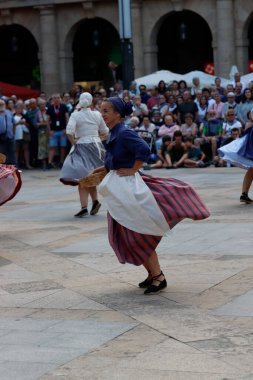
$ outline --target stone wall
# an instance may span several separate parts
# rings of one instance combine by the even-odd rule
[[[205,19],[212,33],[213,43],[214,61],[217,75],[227,77],[232,65],[236,65],[243,73],[247,73],[248,49],[247,31],[253,15],[253,0],[173,0],[169,1],[163,0],[132,0],[132,18],[135,74],[136,78],[157,70],[157,53],[156,38],[160,27],[165,18],[170,12],[186,10],[193,11]],[[91,1],[59,0],[51,1],[41,0],[12,1],[0,1],[0,25],[18,24],[28,29],[34,37],[39,47],[39,56],[42,79],[42,89],[50,94],[55,91],[64,90],[70,87],[73,81],[73,65],[72,42],[79,23],[84,19],[98,17],[105,19],[119,30],[117,1],[103,0]]]

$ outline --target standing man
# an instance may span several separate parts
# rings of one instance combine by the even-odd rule
[[[0,153],[2,153],[7,156],[6,163],[6,164],[15,165],[16,163],[15,149],[14,130],[14,125],[12,113],[8,110],[6,110],[6,104],[4,100],[0,98]]]
[[[31,139],[29,146],[30,161],[30,165],[36,167],[38,164],[38,131],[37,118],[38,112],[37,101],[35,98],[31,98],[27,103],[27,111],[24,116],[25,119],[30,133]]]
[[[49,146],[48,166],[46,167],[49,169],[53,168],[53,161],[57,147],[60,147],[60,162],[59,166],[62,167],[65,158],[67,142],[66,131],[66,126],[68,122],[69,116],[67,107],[63,104],[61,99],[60,94],[52,94],[52,104],[48,108],[47,113],[49,116],[50,129]]]

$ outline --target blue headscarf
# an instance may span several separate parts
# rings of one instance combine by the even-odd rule
[[[128,116],[128,115],[132,114],[133,111],[131,102],[126,102],[120,98],[118,97],[110,97],[108,100],[109,102],[113,104],[114,107],[121,116],[122,117]]]

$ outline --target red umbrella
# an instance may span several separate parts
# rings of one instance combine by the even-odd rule
[[[25,87],[19,86],[14,85],[2,82],[0,82],[0,92],[2,92],[2,95],[5,96],[10,97],[11,95],[15,95],[19,98],[21,98],[24,100],[29,99],[34,97],[36,98],[39,96],[40,92],[36,90],[32,90]]]

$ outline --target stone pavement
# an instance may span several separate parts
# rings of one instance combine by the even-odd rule
[[[77,189],[61,185],[57,179],[58,171],[43,172],[35,170],[23,172],[23,187],[15,199],[0,208],[0,380],[7,380],[112,380],[212,380],[253,379],[253,251],[252,247],[253,205],[239,204],[239,198],[244,171],[236,168],[207,168],[201,169],[156,170],[150,173],[163,176],[173,176],[193,184],[211,210],[212,216],[205,221],[195,222],[188,220],[181,223],[160,243],[158,251],[163,270],[167,276],[168,288],[157,296],[145,296],[136,284],[146,277],[142,268],[118,263],[107,241],[106,208],[104,204],[99,215],[80,219],[72,218],[79,208]]]

